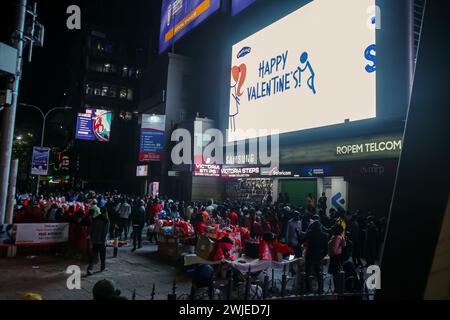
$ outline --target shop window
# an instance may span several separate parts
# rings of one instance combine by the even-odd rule
[[[127,99],[131,101],[132,99],[133,101],[133,91],[132,89],[128,89],[128,92]]]
[[[105,47],[105,52],[110,53],[114,52],[113,51],[113,44],[110,42],[106,42]]]
[[[127,88],[123,87],[120,90],[120,98],[122,99],[133,100],[133,93],[132,89]]]
[[[127,66],[123,66],[122,69],[122,77],[128,77],[128,73],[129,69]]]
[[[102,88],[101,95],[106,97],[115,98],[117,95],[116,88],[112,86],[107,85],[103,85]]]
[[[90,84],[86,84],[85,87],[85,94],[88,95],[92,95],[93,93],[93,88]]]
[[[120,91],[120,98],[122,99],[126,99],[128,95],[128,91],[127,88],[121,88]]]
[[[96,87],[98,86],[94,87],[94,95],[100,96],[101,94],[102,96],[102,91],[101,87]]]

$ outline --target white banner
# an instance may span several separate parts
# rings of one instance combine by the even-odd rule
[[[27,244],[31,245],[50,244],[61,243],[68,242],[69,236],[69,223],[51,223],[47,224],[43,223],[44,224],[17,224],[16,244]]]

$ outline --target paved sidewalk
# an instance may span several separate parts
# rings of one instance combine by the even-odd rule
[[[95,283],[102,279],[114,280],[124,296],[131,300],[134,288],[136,292],[136,300],[150,300],[154,283],[156,289],[155,300],[167,299],[167,294],[171,293],[174,279],[177,281],[177,294],[189,294],[191,285],[186,273],[175,263],[157,254],[157,246],[145,243],[144,248],[132,253],[130,247],[120,248],[118,258],[112,258],[113,252],[112,248],[107,249],[107,272],[98,272],[91,276],[86,276],[87,265],[85,261],[54,256],[20,257],[12,259],[0,258],[0,300],[13,300],[18,299],[24,294],[29,292],[41,294],[45,300],[92,300],[92,289]],[[82,271],[81,290],[67,290],[66,282],[69,276],[65,272],[69,265],[79,265]],[[96,265],[93,271],[98,271],[100,265]]]

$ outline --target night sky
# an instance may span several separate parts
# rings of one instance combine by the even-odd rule
[[[69,5],[75,4],[80,5],[83,14],[90,15],[90,19],[95,21],[97,16],[93,17],[92,12],[87,13],[83,0],[68,1],[64,0],[37,0],[38,6],[38,19],[45,27],[45,43],[43,48],[34,48],[32,63],[25,62],[23,76],[21,83],[19,102],[36,105],[45,111],[55,107],[64,106],[66,101],[64,93],[68,91],[71,69],[70,52],[72,43],[80,31],[71,31],[67,29],[66,24],[67,17],[66,10]],[[123,14],[123,20],[118,22],[118,16],[107,15],[99,16],[98,25],[111,25],[127,27],[142,25],[142,33],[149,35],[149,42],[154,38],[153,34],[157,34],[158,30],[152,30],[155,26],[159,26],[160,1],[137,0],[132,2],[124,1],[131,14]],[[14,0],[7,0],[2,3],[2,21],[1,41],[9,43],[9,37],[14,26]],[[25,112],[19,110],[17,116],[18,124],[34,120],[29,111]],[[89,6],[100,6],[101,0],[89,0]],[[143,47],[148,51],[148,43],[142,42]],[[29,55],[25,53],[26,60]]]

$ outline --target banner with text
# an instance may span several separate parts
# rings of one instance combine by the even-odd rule
[[[49,161],[50,149],[48,148],[34,147],[33,149],[32,162],[32,167],[31,174],[34,175],[40,175],[44,176],[48,174]]]
[[[164,145],[165,133],[165,115],[147,115],[143,114],[142,119],[141,134],[140,145],[139,162],[157,162],[162,161]]]
[[[36,245],[61,243],[68,242],[69,236],[69,223],[50,223],[48,224],[17,224],[16,244]]]

